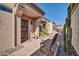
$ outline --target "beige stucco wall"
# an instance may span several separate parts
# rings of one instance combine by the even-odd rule
[[[16,42],[17,45],[21,44],[21,17],[17,16],[16,17],[16,37],[17,35],[16,39],[17,43]]]
[[[39,37],[39,20],[38,19],[36,20],[32,19],[28,19],[29,23],[28,21],[28,35],[29,39],[32,39],[34,37]],[[32,21],[32,25],[31,23]]]
[[[10,13],[3,11],[0,10],[0,51],[5,50],[11,48],[15,47],[14,46],[14,18],[12,13]]]
[[[33,23],[31,25],[30,23],[30,27],[29,30],[30,28],[31,38],[35,37],[35,38],[39,37],[39,27],[40,19],[33,19],[29,21]]]
[[[79,7],[78,5],[77,9],[76,9],[71,17],[71,21],[72,33],[72,44],[74,47],[78,55],[79,55]]]
[[[48,34],[53,33],[53,26],[52,22],[48,22],[48,33],[50,33]]]
[[[38,38],[39,36],[39,27],[40,21],[41,19],[39,17],[37,20],[36,18],[35,25],[36,28],[35,31],[36,29],[35,34]]]
[[[29,39],[32,39],[33,37],[33,32],[34,34],[33,29],[33,22],[30,18],[28,21],[29,21],[28,24],[28,33]],[[32,21],[32,25],[31,23]]]

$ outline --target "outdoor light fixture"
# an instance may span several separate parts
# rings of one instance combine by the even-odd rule
[[[30,22],[31,24],[32,26],[32,22]]]

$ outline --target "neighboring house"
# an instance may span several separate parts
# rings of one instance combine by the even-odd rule
[[[52,21],[49,21],[48,24],[48,32],[49,34],[53,33],[53,25]]]
[[[40,34],[42,31],[43,36],[45,34],[50,34],[54,32],[56,27],[56,24],[54,22],[50,21],[46,18],[42,18],[40,24]]]
[[[48,34],[47,26],[47,22],[48,22],[44,17],[42,18],[41,19],[39,27],[39,35],[42,36]]]
[[[51,34],[55,32],[56,30],[56,24],[54,22],[50,21],[48,23],[48,33]]]
[[[63,30],[63,25],[56,25],[56,28],[57,32],[62,32]]]
[[[33,3],[22,3],[24,4],[20,3],[18,4],[0,4],[0,52],[3,51],[8,50],[17,46],[18,45],[19,45],[27,40],[32,39],[34,37],[39,37],[39,26],[41,19],[45,13],[35,4]]]
[[[73,3],[71,4],[70,5],[71,17],[71,22],[72,34],[72,44],[76,51],[79,56],[79,4],[77,3]]]
[[[56,23],[54,22],[52,22],[53,26],[53,30],[56,30]]]

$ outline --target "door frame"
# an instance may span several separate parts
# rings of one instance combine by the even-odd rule
[[[28,39],[28,33],[29,29],[28,31],[29,25],[29,21],[25,19],[21,19],[21,43],[23,43],[22,40],[22,21],[26,21],[24,23],[28,22],[27,23],[27,41]],[[24,42],[26,41],[25,39]],[[25,24],[24,25],[25,27]]]

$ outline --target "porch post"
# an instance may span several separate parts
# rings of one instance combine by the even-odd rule
[[[42,18],[39,18],[37,19],[35,25],[36,23],[36,29],[35,34],[38,38],[39,36],[39,29],[40,19]]]
[[[23,12],[23,8],[18,5],[17,7],[17,11],[15,8],[16,12],[15,17],[15,46],[18,45],[22,44],[21,43],[21,17]]]

